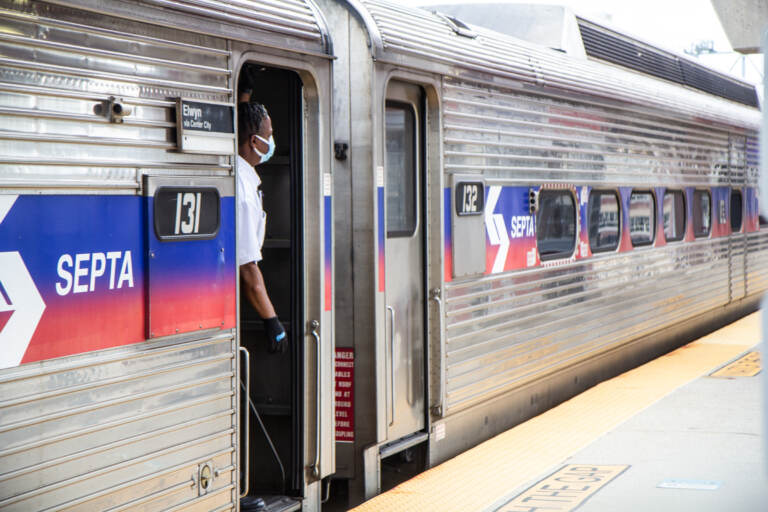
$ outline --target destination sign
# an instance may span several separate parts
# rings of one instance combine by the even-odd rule
[[[196,102],[181,99],[178,106],[181,124],[184,130],[193,130],[198,131],[234,134],[234,117],[232,105]]]
[[[181,98],[177,98],[177,139],[179,151],[186,153],[196,153],[225,155],[234,153],[234,140],[235,136],[234,119],[234,107],[230,104],[194,101]]]

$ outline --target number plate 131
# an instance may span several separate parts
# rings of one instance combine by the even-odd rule
[[[156,192],[154,198],[154,224],[156,235],[159,240],[170,240],[201,239],[214,238],[219,230],[220,218],[220,197],[217,189],[210,187],[161,187]]]

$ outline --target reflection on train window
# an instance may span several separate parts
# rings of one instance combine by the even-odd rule
[[[576,216],[575,203],[572,195],[569,191],[547,190],[542,190],[539,195],[539,208],[537,214],[537,223],[536,232],[538,249],[541,260],[547,260],[570,257],[574,251],[576,240]]]
[[[711,199],[708,191],[702,190],[695,190],[693,198],[693,223],[694,235],[696,238],[709,236],[711,224]]]
[[[737,233],[741,231],[743,220],[743,199],[741,191],[733,189],[735,190],[731,190],[730,203],[730,224],[732,233]]]
[[[619,202],[618,197],[615,192],[609,191],[596,191],[591,192],[588,205],[589,231],[589,242],[592,253],[616,250],[618,246],[620,237],[619,226]]]
[[[410,105],[396,102],[386,102],[386,219],[387,233],[389,237],[411,236],[416,228],[416,138],[415,115]]]
[[[649,192],[633,192],[630,197],[629,214],[629,224],[631,241],[634,246],[647,245],[653,243],[655,232],[655,203],[653,195]]]
[[[667,242],[678,241],[684,239],[686,224],[685,202],[683,192],[675,190],[668,190],[664,193],[663,204],[663,222],[665,238]]]

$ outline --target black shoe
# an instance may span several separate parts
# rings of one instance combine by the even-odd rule
[[[262,498],[258,497],[250,496],[246,496],[240,499],[240,510],[243,512],[255,512],[262,511],[266,510],[266,506],[265,502]]]

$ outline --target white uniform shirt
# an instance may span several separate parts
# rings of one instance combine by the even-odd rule
[[[263,210],[260,189],[261,180],[254,168],[238,154],[237,159],[237,241],[238,245],[237,252],[238,265],[261,261],[262,257],[261,252],[265,234],[266,214]]]

